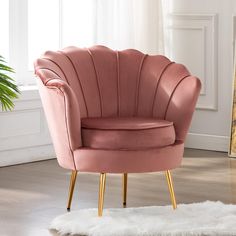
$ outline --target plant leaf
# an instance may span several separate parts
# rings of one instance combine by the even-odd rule
[[[20,93],[20,92],[17,86],[14,82],[14,79],[9,76],[8,73],[14,73],[14,71],[11,67],[7,66],[5,61],[3,57],[0,54],[0,100],[1,106],[3,111],[11,110],[14,108],[14,104],[13,100],[17,98]]]

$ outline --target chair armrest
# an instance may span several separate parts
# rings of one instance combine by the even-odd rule
[[[72,89],[69,85],[69,84],[62,80],[57,78],[53,78],[55,79],[51,79],[45,84],[47,88],[55,88],[59,90],[62,94],[64,98],[64,102],[65,108],[64,108],[68,131],[70,135],[69,136],[70,145],[73,151],[81,146],[81,131],[80,114],[79,105],[76,97]],[[75,132],[76,130],[77,128],[77,132]]]
[[[179,140],[184,141],[186,137],[192,118],[200,91],[201,87],[201,83],[199,79],[193,76],[188,76],[179,83],[172,95],[168,106],[165,119],[174,122],[174,124],[176,132],[176,139]]]
[[[54,147],[58,160],[59,164],[65,168],[71,169],[75,168],[74,160],[73,151],[77,149],[82,146],[81,137],[81,133],[80,114],[79,105],[75,95],[71,87],[64,81],[59,78],[48,78],[44,84],[40,77],[38,80],[38,85],[40,94],[48,124],[51,136],[53,141]]]

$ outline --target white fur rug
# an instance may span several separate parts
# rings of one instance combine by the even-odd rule
[[[186,204],[179,204],[177,209],[174,211],[171,206],[162,206],[116,209],[104,209],[103,217],[99,218],[97,216],[97,209],[84,209],[70,212],[55,218],[51,224],[50,228],[55,230],[62,235],[68,234],[72,235],[89,236],[236,236],[236,205],[226,205],[220,202],[213,202],[207,201],[202,203]]]

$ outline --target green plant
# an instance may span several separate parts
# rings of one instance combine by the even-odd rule
[[[11,67],[7,66],[5,61],[3,57],[1,55],[0,57],[0,100],[1,106],[3,111],[11,110],[15,107],[14,106],[13,100],[17,98],[20,93],[20,92],[13,78],[12,78],[7,74],[12,73],[14,73],[14,71]]]

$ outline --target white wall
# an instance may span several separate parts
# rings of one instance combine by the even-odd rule
[[[167,15],[166,20],[166,38],[167,54],[176,61],[184,63],[190,70],[194,74],[200,78],[203,86],[186,145],[188,147],[222,151],[227,151],[229,139],[232,89],[233,65],[233,48],[235,21],[234,14],[236,17],[236,1],[232,0],[163,0]]]
[[[232,0],[163,0],[166,7],[166,13],[169,14],[166,20],[166,31],[167,35],[166,42],[168,55],[177,62],[181,62],[187,65],[192,73],[200,77],[202,81],[203,87],[187,141],[185,146],[195,148],[224,151],[227,151],[229,138],[232,85],[233,63],[233,44],[234,34],[236,27],[236,7],[236,1]],[[55,156],[48,131],[37,89],[23,91],[20,100],[16,102],[16,107],[14,111],[10,113],[0,113],[0,166],[50,158]]]

